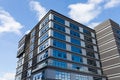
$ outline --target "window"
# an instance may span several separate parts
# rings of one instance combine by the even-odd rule
[[[62,19],[54,15],[54,20],[60,23],[65,24],[65,20]]]
[[[66,32],[65,31],[65,27],[62,26],[54,23],[54,28],[60,31]]]
[[[87,56],[95,58],[95,56],[94,52],[87,52],[86,54]]]
[[[43,76],[44,76],[42,72],[41,72],[39,73],[38,73],[33,76],[33,80],[40,80],[44,79]]]
[[[28,68],[32,66],[32,61],[31,59],[28,63]]]
[[[34,44],[31,44],[30,46],[30,50],[31,52],[34,48]]]
[[[83,29],[83,32],[87,35],[91,36],[91,32],[85,29]]]
[[[30,37],[32,38],[35,34],[35,30],[36,29],[32,30]]]
[[[76,74],[75,80],[91,80],[91,76],[84,75]]]
[[[43,53],[38,55],[37,58],[38,56],[38,60],[37,61],[39,62],[47,58],[48,56],[48,50],[44,52]]]
[[[75,47],[76,46],[71,46],[71,51],[74,52],[82,54],[80,53],[82,53],[81,48]]]
[[[30,68],[27,72],[27,77],[30,77],[31,75],[31,70]]]
[[[62,49],[66,49],[66,44],[62,42],[55,40],[53,40],[53,44],[54,46]]]
[[[48,31],[47,33],[41,36],[40,39],[40,43],[41,43],[47,39],[49,35],[48,36]]]
[[[42,45],[38,47],[39,51],[40,52],[47,48],[49,45],[48,41],[49,40],[45,41]]]
[[[96,66],[96,61],[94,60],[87,59],[87,64],[94,66]]]
[[[28,55],[28,59],[31,59],[33,56],[33,52],[30,52]]]
[[[75,65],[77,64],[72,64],[72,69],[81,71],[85,71],[83,66]]]
[[[65,40],[65,35],[54,31],[54,32],[53,36],[60,39]]]
[[[22,71],[23,67],[22,66],[18,68],[17,67],[16,74],[20,74]]]
[[[84,39],[87,41],[92,42],[92,38],[85,36],[84,35]]]
[[[58,71],[56,71],[55,74],[55,78],[58,80],[70,80],[70,73]]]
[[[40,32],[40,36],[46,32],[49,28],[49,25],[47,25],[41,29]]]
[[[93,49],[93,45],[88,43],[85,43],[86,48]]]
[[[74,39],[76,38],[71,38],[71,43],[75,44],[80,46],[80,40]]]
[[[71,23],[70,22],[70,27],[75,30],[78,30],[79,32],[79,27]]]
[[[67,68],[67,63],[62,61],[54,60],[53,61],[53,66],[59,67],[62,68]]]
[[[97,70],[92,68],[88,68],[88,69],[90,72],[91,73],[98,74]]]
[[[30,40],[30,44],[34,43],[35,37],[32,37]]]
[[[93,77],[94,80],[102,80],[102,78],[97,77]]]
[[[72,61],[80,63],[84,62],[82,60],[82,57],[76,55],[72,55]]]
[[[41,22],[41,26],[40,29],[45,26],[48,22],[49,21],[49,17],[46,17],[42,23]]]
[[[24,59],[20,59],[19,61],[18,59],[17,66],[17,67],[21,66],[23,63]]]
[[[72,30],[70,30],[71,37],[72,36],[79,37],[80,39],[80,34],[79,33]]]
[[[21,75],[17,75],[15,80],[21,80]]]
[[[66,52],[58,51],[60,50],[53,49],[53,56],[59,58],[66,59]]]

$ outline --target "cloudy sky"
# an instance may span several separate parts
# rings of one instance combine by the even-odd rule
[[[77,21],[91,27],[92,28],[96,25],[110,18],[117,22],[118,23],[120,23],[120,0],[0,0],[0,80],[14,80],[14,76],[16,67],[16,61],[17,61],[16,57],[18,41],[20,40],[23,35],[33,28],[44,15],[51,9],[52,9],[60,13]]]

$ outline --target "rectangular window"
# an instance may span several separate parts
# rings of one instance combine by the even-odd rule
[[[80,45],[80,40],[74,39],[76,38],[71,38],[71,43],[75,44],[80,46],[81,44]]]
[[[79,33],[72,30],[70,30],[70,35],[72,36],[79,37],[80,39],[80,34]]]
[[[28,61],[28,67],[29,69],[32,65],[32,60]]]
[[[93,49],[93,45],[88,43],[85,43],[86,48]]]
[[[63,49],[66,49],[66,44],[62,42],[57,40],[53,40],[53,46]]]
[[[94,66],[96,66],[96,61],[95,60],[87,59],[87,64]]]
[[[54,23],[54,26],[53,27],[58,30],[61,31],[65,32],[65,27],[62,26]]]
[[[97,69],[89,68],[88,69],[90,73],[98,74]]]
[[[49,25],[47,25],[41,29],[40,32],[40,36],[46,32],[49,28]]]
[[[30,35],[31,39],[35,34],[35,29],[33,30],[32,31]]]
[[[39,62],[47,58],[48,56],[48,50],[42,53],[37,56],[37,62]]]
[[[59,58],[66,59],[66,52],[58,51],[60,50],[53,49],[53,56]]]
[[[58,71],[57,72],[56,70],[55,75],[56,80],[71,80],[70,75],[70,73]]]
[[[63,20],[63,19],[58,17],[54,15],[54,20],[60,23],[65,24],[65,20]]]
[[[40,73],[38,73],[33,76],[33,80],[42,80],[44,75],[43,74],[41,71]]]
[[[92,42],[92,38],[85,36],[84,37],[85,41],[87,41]]]
[[[86,54],[87,56],[95,58],[95,56],[94,52],[86,52]]]
[[[78,30],[79,32],[79,27],[77,25],[70,23],[70,27],[75,30]]]
[[[72,64],[72,69],[80,71],[85,71],[83,66],[75,65],[77,64]]]
[[[53,36],[60,39],[65,40],[66,40],[65,37],[65,35],[54,31]]]
[[[55,66],[63,68],[67,68],[67,63],[65,62],[60,61],[56,60],[53,60],[53,66]]]
[[[41,36],[40,39],[40,43],[41,43],[47,39],[49,37],[48,32],[47,33]]]
[[[83,62],[82,57],[76,55],[72,55],[72,61],[76,62],[81,63]]]
[[[77,53],[82,54],[81,48],[75,47],[76,46],[71,46],[71,51]]]
[[[39,48],[39,52],[43,51],[45,49],[49,46],[48,40],[46,41],[41,45],[37,48]]]
[[[91,36],[91,32],[85,29],[83,29],[83,32],[87,35]]]
[[[40,29],[45,26],[48,22],[49,21],[49,17],[46,17],[42,23],[41,22],[41,26]]]

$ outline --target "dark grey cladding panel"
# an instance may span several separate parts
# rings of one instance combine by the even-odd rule
[[[120,58],[118,58],[120,57],[116,58],[103,62],[102,63],[102,67],[108,66],[116,64],[120,62]]]
[[[114,55],[119,53],[117,49],[118,48],[114,49],[104,53],[105,54],[101,53],[103,54],[100,54],[101,59],[104,58]]]

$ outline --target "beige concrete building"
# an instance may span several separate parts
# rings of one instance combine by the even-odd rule
[[[95,27],[97,39],[99,50],[101,60],[103,72],[106,76],[107,74],[108,80],[120,80],[120,28],[119,24],[118,24],[115,22],[109,19],[109,20],[106,21],[102,23]]]

